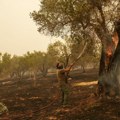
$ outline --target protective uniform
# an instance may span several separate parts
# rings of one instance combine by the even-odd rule
[[[62,96],[62,102],[61,100],[62,104],[67,104],[69,91],[69,86],[67,82],[67,80],[66,71],[63,69],[59,69],[58,68],[57,73],[58,82]]]

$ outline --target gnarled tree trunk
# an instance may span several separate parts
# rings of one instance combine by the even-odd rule
[[[102,59],[104,60],[101,62],[108,63],[107,65],[107,68],[105,73],[104,74],[100,74],[99,81],[99,86],[102,86],[102,89],[105,89],[103,90],[105,95],[113,96],[114,95],[120,95],[120,22],[119,20],[116,24],[115,29],[116,32],[114,33],[117,33],[118,37],[119,38],[115,40],[119,42],[118,43],[117,46],[114,45],[116,45],[114,40],[113,43],[111,46],[112,47],[108,46],[106,47],[110,49],[105,49],[109,51],[106,51],[106,53],[110,53],[111,51],[111,54],[109,54],[111,55],[107,54],[104,56],[109,59],[108,60],[108,62],[106,61],[107,59]],[[116,47],[116,49],[114,48]]]

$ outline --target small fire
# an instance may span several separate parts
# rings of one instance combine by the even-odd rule
[[[118,36],[117,32],[114,32],[113,36],[112,37],[113,42],[115,45],[115,47],[117,47],[118,41]]]
[[[112,57],[117,46],[118,42],[118,36],[117,32],[114,32],[114,33],[112,37],[112,43],[107,46],[106,53],[106,62],[105,60],[107,66],[108,65],[109,65],[111,57]]]

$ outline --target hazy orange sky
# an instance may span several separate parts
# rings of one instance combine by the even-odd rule
[[[48,45],[51,41],[51,39],[53,38],[42,35],[41,34],[37,32],[37,27],[29,15],[33,10],[38,10],[39,8],[39,4],[40,4],[39,0],[0,0],[0,52],[4,53],[7,52],[11,54],[21,55],[27,52],[27,51],[31,51],[32,52],[33,50],[40,51],[38,50],[44,51],[46,50]]]

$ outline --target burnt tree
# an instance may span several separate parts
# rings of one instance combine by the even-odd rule
[[[120,20],[115,23],[115,30],[114,35],[112,39],[112,41],[113,43],[108,45],[106,49],[106,52],[103,52],[101,56],[101,61],[100,65],[102,69],[100,69],[101,71],[99,72],[103,74],[100,74],[98,85],[101,90],[101,85],[105,95],[119,95],[120,91],[120,39],[119,41],[120,37]]]

